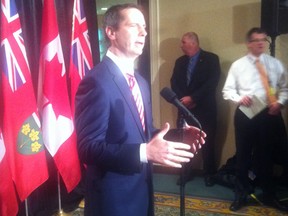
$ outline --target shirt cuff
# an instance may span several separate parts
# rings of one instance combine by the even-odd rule
[[[148,163],[146,151],[146,146],[147,144],[146,143],[142,143],[141,145],[140,143],[140,161],[143,163]]]

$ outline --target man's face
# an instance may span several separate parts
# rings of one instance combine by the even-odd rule
[[[183,36],[181,42],[181,48],[184,54],[190,57],[195,55],[198,52],[199,48],[198,44],[193,40],[186,36]]]
[[[120,22],[117,30],[112,29],[110,33],[111,49],[116,55],[120,57],[131,58],[135,59],[137,57],[142,54],[143,48],[145,44],[145,38],[147,34],[146,29],[146,25],[144,17],[142,13],[138,9],[132,8],[128,8],[130,9],[125,9],[121,11],[122,17],[123,15],[123,20]]]
[[[252,33],[250,41],[247,42],[247,46],[249,50],[252,54],[256,56],[260,56],[261,54],[265,52],[266,48],[267,40],[267,35],[265,34]]]

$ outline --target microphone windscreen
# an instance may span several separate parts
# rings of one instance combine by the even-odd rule
[[[160,92],[160,94],[164,99],[170,103],[173,103],[176,97],[177,97],[175,93],[170,89],[168,87],[164,87]]]

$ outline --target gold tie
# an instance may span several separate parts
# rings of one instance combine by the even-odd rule
[[[268,77],[264,67],[260,62],[259,59],[256,59],[255,64],[259,72],[261,79],[263,85],[265,89],[269,104],[273,103],[277,101],[277,99],[275,95],[271,90],[270,86],[269,85]]]

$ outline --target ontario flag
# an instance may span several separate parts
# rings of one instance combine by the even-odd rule
[[[85,75],[92,67],[93,61],[92,63],[92,58],[90,42],[88,31],[87,23],[82,0],[74,0],[73,14],[72,35],[71,45],[70,66],[69,65],[70,96],[71,105],[73,116],[75,111],[75,97],[78,86],[80,82]]]
[[[80,166],[76,145],[76,136],[74,128],[72,114],[69,99],[66,76],[66,72],[62,48],[59,34],[54,0],[43,0],[42,32],[39,69],[39,78],[38,95],[39,109],[41,113],[44,143],[49,152],[52,156],[65,185],[68,192],[74,189],[79,182],[81,177]]]
[[[30,193],[48,179],[47,163],[45,153],[35,95],[25,49],[19,17],[14,0],[1,0],[1,29],[0,33],[1,45],[0,75],[1,84],[2,100],[0,97],[0,113],[2,120],[2,131],[6,146],[6,155],[8,160],[13,181],[14,181],[19,197],[22,201],[28,197]],[[6,175],[1,172],[1,180]]]
[[[6,151],[2,134],[1,127],[0,129],[0,173],[2,173],[0,183],[0,215],[3,216],[13,216],[17,214],[18,210],[18,206],[16,194],[9,166],[8,164]]]

